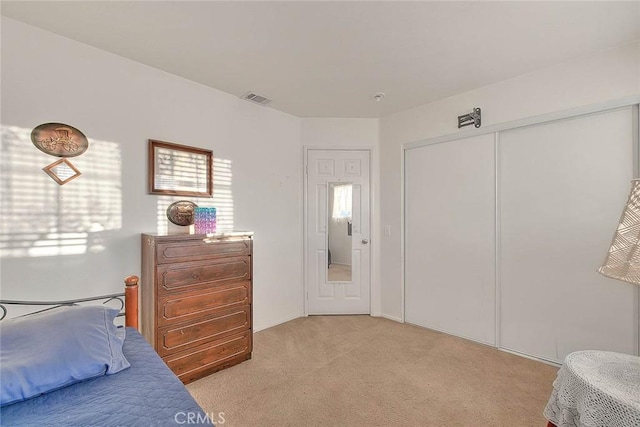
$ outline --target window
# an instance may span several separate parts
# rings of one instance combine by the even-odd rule
[[[334,193],[333,207],[332,218],[335,219],[346,218],[350,219],[352,215],[352,184],[346,184],[344,185],[336,185],[334,188]]]

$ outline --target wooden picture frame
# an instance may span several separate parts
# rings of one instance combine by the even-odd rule
[[[41,169],[48,175],[59,185],[63,185],[76,178],[81,175],[81,172],[69,161],[65,158],[61,158],[61,159]]]
[[[149,189],[149,194],[200,197],[213,197],[213,155],[212,151],[184,145],[149,139],[149,173],[148,177]]]

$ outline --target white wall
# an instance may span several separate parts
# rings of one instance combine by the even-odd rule
[[[640,93],[640,41],[584,58],[578,58],[541,70],[383,118],[380,122],[380,199],[381,203],[380,220],[381,228],[388,224],[391,228],[391,236],[383,236],[380,257],[380,271],[382,314],[400,320],[402,316],[401,205],[401,168],[402,144],[418,141],[433,137],[458,133],[457,116],[471,111],[473,107],[482,107],[483,127],[577,107],[613,100]]]
[[[380,195],[380,160],[379,119],[362,119],[356,118],[352,119],[336,118],[303,118],[301,122],[301,142],[304,147],[315,148],[370,148],[372,153],[371,160],[371,169],[372,173],[371,182],[371,201],[372,209],[371,236],[370,240],[372,249],[371,296],[371,314],[375,316],[381,315],[380,265],[379,259],[380,249],[380,207],[379,203]]]
[[[140,272],[139,232],[154,232],[166,224],[161,209],[171,201],[146,194],[147,138],[152,138],[212,149],[215,157],[231,161],[234,228],[255,230],[255,328],[260,329],[302,315],[302,147],[373,147],[372,313],[400,319],[401,306],[400,172],[402,144],[457,132],[456,117],[480,105],[485,126],[640,93],[640,43],[636,43],[565,63],[383,118],[378,119],[301,119],[242,101],[238,98],[3,17],[2,22],[2,125],[20,135],[27,165],[6,165],[4,153],[0,165],[3,185],[10,181],[20,187],[24,183],[15,177],[25,177],[24,195],[46,193],[47,197],[62,200],[81,184],[92,202],[106,190],[121,196],[113,209],[119,214],[113,230],[89,232],[93,249],[76,255],[26,256],[24,248],[17,248],[15,228],[21,217],[33,221],[31,208],[2,195],[0,286],[2,298],[63,298],[120,291],[122,276]],[[35,150],[27,136],[35,125],[51,121],[67,122],[83,131],[92,141],[88,152],[73,161],[83,172],[83,176],[60,188],[39,169],[56,159]],[[109,165],[116,165],[117,182],[92,185],[104,153],[109,153]],[[54,223],[66,223],[68,211],[56,213]],[[383,225],[390,225],[391,236],[382,236]],[[195,202],[208,204],[212,201],[202,199]]]
[[[3,17],[2,22],[2,154],[1,291],[3,299],[61,299],[121,292],[123,276],[140,273],[140,232],[156,232],[167,224],[163,210],[171,201],[179,199],[147,195],[147,139],[151,138],[211,149],[215,158],[226,160],[232,170],[233,228],[254,231],[254,328],[258,330],[302,315],[302,156],[300,119],[271,109],[250,104],[235,97],[111,54]],[[62,122],[77,127],[91,140],[88,151],[80,157],[70,159],[84,174],[61,188],[39,169],[56,159],[37,150],[30,142],[29,133],[34,126],[46,122]],[[56,241],[50,231],[60,229],[79,232],[79,241]],[[217,199],[198,199],[197,203],[214,206]],[[12,150],[19,150],[19,157],[6,155],[10,145]],[[44,197],[55,205],[42,207]],[[100,216],[106,209],[110,212],[108,220]],[[43,250],[33,246],[44,243],[50,245]],[[231,208],[226,208],[225,216],[231,217]]]

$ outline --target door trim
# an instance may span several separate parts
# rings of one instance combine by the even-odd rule
[[[308,214],[307,208],[308,196],[307,188],[308,180],[307,168],[308,164],[308,152],[312,150],[337,151],[365,151],[369,153],[369,207],[370,239],[369,286],[369,316],[372,312],[373,285],[378,278],[374,275],[375,270],[373,266],[377,264],[378,259],[374,255],[378,247],[377,242],[378,236],[374,221],[375,217],[374,212],[375,200],[374,196],[375,190],[373,179],[374,174],[373,165],[373,157],[374,151],[373,147],[367,146],[303,146],[303,160],[302,164],[303,184],[303,281],[303,312],[304,317],[308,317],[308,279],[307,281],[308,263],[307,234]]]

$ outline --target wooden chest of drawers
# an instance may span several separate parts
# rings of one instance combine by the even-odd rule
[[[185,383],[192,381],[251,358],[252,342],[252,234],[236,232],[204,239],[205,235],[173,235],[163,236],[142,234],[142,274],[141,313],[142,333],[176,375]]]

